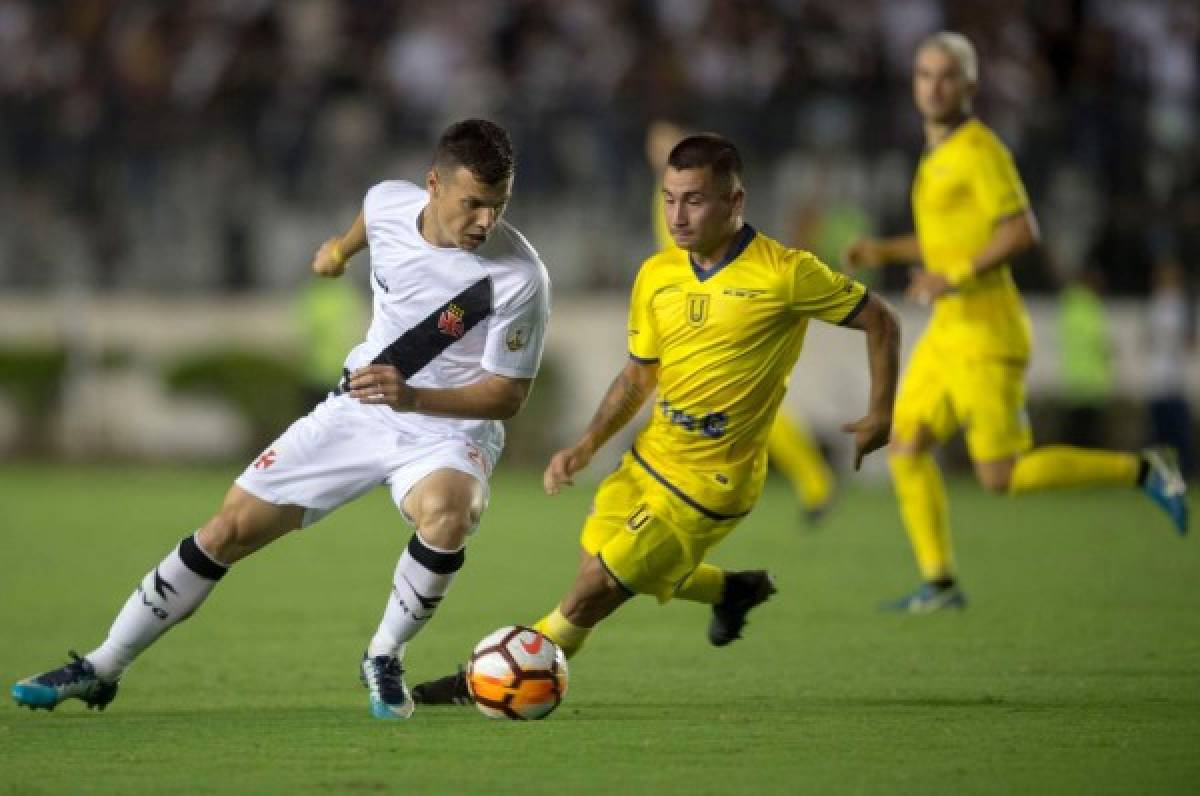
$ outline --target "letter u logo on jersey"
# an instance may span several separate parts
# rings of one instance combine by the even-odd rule
[[[689,325],[695,328],[702,327],[708,318],[709,308],[709,295],[701,293],[689,293],[687,296],[687,321]]]

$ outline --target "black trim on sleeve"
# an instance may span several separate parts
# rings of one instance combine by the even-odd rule
[[[220,580],[228,571],[228,567],[223,566],[215,561],[198,546],[192,535],[182,539],[178,548],[180,558],[185,566],[195,574],[206,579],[214,581]]]
[[[408,552],[416,561],[429,570],[437,574],[447,575],[456,572],[461,569],[465,561],[465,547],[450,553],[437,551],[430,548],[420,539],[418,534],[414,534],[407,547]]]
[[[844,319],[837,324],[841,326],[848,326],[858,315],[867,304],[870,297],[870,291],[864,291],[862,298]]]
[[[659,358],[645,358],[639,357],[629,352],[629,358],[641,364],[655,364],[659,362]]]

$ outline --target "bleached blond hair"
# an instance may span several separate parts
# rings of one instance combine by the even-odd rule
[[[971,83],[978,83],[978,59],[975,47],[967,37],[960,33],[949,31],[942,31],[924,38],[916,50],[919,52],[929,47],[937,47],[952,57],[958,65],[964,78]]]

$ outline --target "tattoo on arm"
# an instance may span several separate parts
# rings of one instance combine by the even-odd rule
[[[627,366],[615,378],[592,419],[585,434],[585,439],[590,439],[593,450],[600,448],[608,439],[627,424],[637,413],[647,398],[651,388],[642,380],[637,378],[636,371]]]

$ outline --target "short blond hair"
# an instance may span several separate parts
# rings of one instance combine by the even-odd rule
[[[930,47],[937,47],[952,57],[958,64],[964,78],[971,83],[978,83],[978,59],[975,47],[967,37],[960,33],[949,31],[941,31],[923,39],[917,49],[918,52]]]

